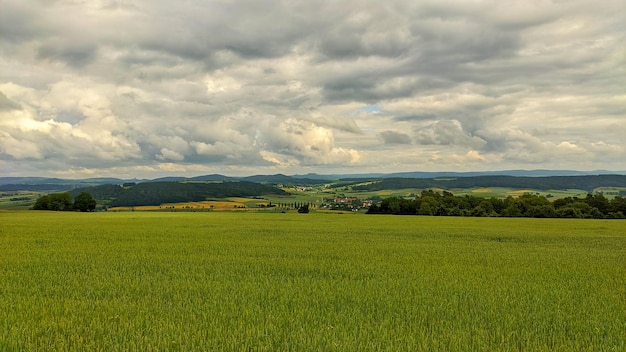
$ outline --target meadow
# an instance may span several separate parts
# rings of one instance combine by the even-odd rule
[[[35,203],[37,199],[44,194],[44,192],[36,191],[0,191],[0,210],[26,210],[32,207]]]
[[[578,220],[511,218],[468,218],[316,213],[306,214],[267,212],[125,212],[77,213],[0,210],[0,350],[123,351],[308,351],[624,351],[626,347],[626,222],[621,220]]]

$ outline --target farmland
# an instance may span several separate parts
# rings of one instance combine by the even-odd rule
[[[190,212],[129,212],[71,213],[0,210],[0,350],[239,350],[420,351],[441,350],[468,351],[568,351],[575,350],[624,351],[626,336],[626,224],[622,221],[598,220],[369,216],[357,214],[314,213],[306,215],[292,213]]]
[[[304,203],[318,209],[346,211],[365,211],[373,204],[379,204],[384,198],[395,197],[413,199],[426,189],[440,193],[447,192],[455,196],[504,199],[508,197],[516,198],[526,195],[536,195],[552,201],[571,198],[583,199],[589,194],[596,195],[601,194],[609,200],[626,196],[626,175],[602,175],[538,177],[484,176],[435,178],[429,179],[401,178],[362,179],[354,178],[331,180],[298,178],[282,175],[262,175],[240,178],[232,178],[220,175],[207,175],[191,178],[169,178],[125,182],[120,179],[94,179],[72,180],[37,178],[0,178],[0,209],[21,210],[33,207],[41,196],[57,193],[68,192],[72,198],[86,191],[96,200],[96,210],[112,209],[118,211],[131,210],[182,211],[216,211],[249,209],[258,210],[270,208],[293,209]],[[47,209],[43,200],[38,209]]]
[[[35,203],[36,199],[46,193],[35,191],[11,191],[9,192],[0,192],[0,210],[5,209],[28,209],[32,207]]]

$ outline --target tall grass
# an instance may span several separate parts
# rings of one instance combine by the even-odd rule
[[[0,213],[0,350],[97,350],[162,351],[166,350],[343,351],[478,351],[621,351],[625,350],[626,310],[626,225],[625,221],[402,217],[327,214],[231,213],[56,213],[28,211]]]

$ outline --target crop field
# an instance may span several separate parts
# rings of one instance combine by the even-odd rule
[[[161,205],[151,205],[127,207],[115,207],[109,208],[109,211],[159,211],[182,210],[207,211],[211,210],[228,211],[244,209],[255,203],[262,203],[258,200],[241,198],[236,198],[234,199],[215,200],[195,202],[169,203],[165,203]]]
[[[22,211],[0,211],[0,350],[61,351],[489,351],[621,351],[626,350],[626,222],[621,220],[584,220],[384,216],[320,213],[305,214],[269,212],[116,212],[87,213]]]

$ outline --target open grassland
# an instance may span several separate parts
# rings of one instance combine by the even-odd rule
[[[0,210],[7,209],[17,210],[21,209],[25,210],[30,208],[34,205],[36,201],[44,192],[32,191],[0,191]]]
[[[626,222],[618,220],[579,220],[376,216],[324,214],[210,212],[202,213],[181,212],[61,213],[28,211],[0,212],[0,350],[131,351],[200,350],[323,351],[625,351],[626,320]]]
[[[547,197],[551,200],[569,197],[575,197],[584,198],[589,192],[578,189],[552,190],[543,190],[525,189],[502,187],[478,187],[476,188],[455,188],[451,189],[431,188],[431,190],[439,193],[446,191],[451,193],[456,196],[471,196],[489,198],[498,198],[502,199],[509,196],[518,197],[527,193]],[[423,189],[411,188],[374,191],[353,191],[349,189],[337,188],[339,189],[331,189],[337,194],[342,194],[346,196],[351,196],[358,197],[363,199],[375,197],[385,198],[395,196],[413,198],[415,194],[419,194]],[[604,192],[609,199],[611,199],[620,192],[621,188],[613,188],[607,187],[605,188],[598,188],[593,192]]]

